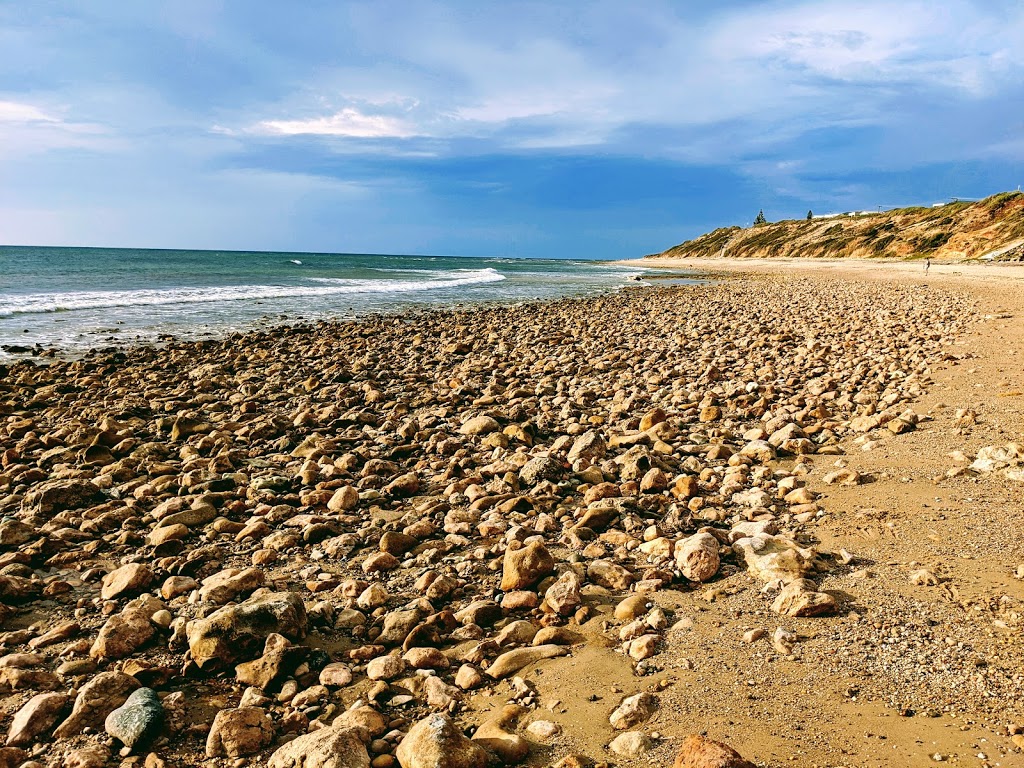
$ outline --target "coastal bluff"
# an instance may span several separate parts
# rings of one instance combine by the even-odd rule
[[[901,208],[878,212],[865,211],[817,216],[808,219],[786,220],[747,227],[722,227],[656,254],[648,255],[646,259],[735,258],[796,258],[853,259],[894,258],[910,259],[1019,261],[1024,259],[1024,192],[1004,192],[975,202],[955,201],[942,206]]]

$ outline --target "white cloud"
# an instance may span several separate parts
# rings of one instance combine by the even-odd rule
[[[0,123],[61,123],[59,119],[30,104],[0,100]]]
[[[415,128],[404,120],[391,116],[366,114],[349,106],[331,115],[303,119],[283,120],[267,120],[259,122],[255,128],[256,132],[284,136],[307,135],[359,138],[408,138],[419,134]]]

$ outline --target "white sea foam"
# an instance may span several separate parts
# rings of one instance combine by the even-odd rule
[[[435,279],[417,280],[381,280],[326,278],[310,278],[303,285],[247,285],[126,291],[108,291],[44,293],[0,297],[0,318],[26,314],[49,313],[87,309],[157,306],[219,302],[250,301],[356,294],[393,294],[426,291],[502,281],[506,279],[499,271],[488,268],[479,270],[455,270],[435,273]]]

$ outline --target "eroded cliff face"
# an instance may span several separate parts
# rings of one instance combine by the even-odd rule
[[[1021,260],[1024,256],[1024,192],[1000,193],[977,202],[957,202],[934,208],[905,208],[877,213],[855,214],[805,220],[788,220],[745,228],[735,227],[721,228],[671,248],[652,257],[694,258],[709,257],[762,258],[877,258],[882,257],[951,259],[955,260],[987,257],[999,260]]]

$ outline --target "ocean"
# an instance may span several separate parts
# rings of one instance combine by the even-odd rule
[[[418,309],[591,295],[627,286],[644,270],[601,261],[303,253],[32,247],[0,247],[0,361],[53,348],[70,355],[93,348],[158,342],[170,338],[199,339],[286,323],[354,318],[371,313],[398,313]]]

